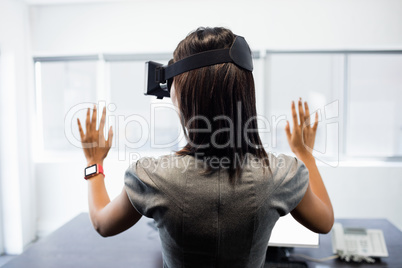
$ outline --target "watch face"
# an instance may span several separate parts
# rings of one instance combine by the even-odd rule
[[[96,174],[97,170],[97,166],[96,164],[91,166],[90,166],[85,169],[85,176],[90,176],[88,175]]]

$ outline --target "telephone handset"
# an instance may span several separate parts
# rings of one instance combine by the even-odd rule
[[[340,258],[349,261],[355,261],[359,262],[363,260],[370,262],[375,262],[371,257],[388,257],[388,253],[383,233],[381,230],[377,229],[351,228],[345,228],[339,223],[335,223],[332,230],[332,241],[333,253],[338,254]]]

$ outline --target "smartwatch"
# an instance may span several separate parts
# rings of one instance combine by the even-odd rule
[[[92,177],[98,174],[101,174],[105,176],[103,172],[103,168],[102,166],[98,164],[95,164],[85,168],[84,173],[84,178],[87,180]]]

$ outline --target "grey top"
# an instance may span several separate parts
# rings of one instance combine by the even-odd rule
[[[164,267],[172,268],[183,267],[263,267],[267,248],[272,229],[280,216],[284,216],[295,208],[304,196],[309,181],[308,170],[300,160],[286,155],[275,156],[269,153],[269,170],[254,156],[248,155],[244,163],[241,178],[234,184],[229,182],[227,171],[223,169],[209,175],[200,174],[203,169],[203,161],[190,156],[165,155],[155,159],[147,157],[142,158],[128,168],[125,174],[125,188],[132,205],[143,215],[154,219],[158,228],[162,244]]]

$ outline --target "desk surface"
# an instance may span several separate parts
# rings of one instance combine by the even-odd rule
[[[347,263],[338,259],[336,259],[320,263],[307,261],[308,267],[318,268],[341,267],[358,267],[360,268],[365,267],[369,268],[380,267],[402,268],[402,232],[387,220],[383,219],[336,219],[336,222],[342,223],[344,227],[359,227],[373,229],[379,229],[383,230],[389,256],[386,258],[382,258],[374,264],[360,263],[362,264],[354,263]],[[331,234],[327,234],[325,235],[320,235],[320,244],[319,248],[312,249],[310,248],[298,248],[294,250],[294,253],[307,255],[314,258],[324,258],[333,255],[332,251]]]
[[[152,220],[144,217],[133,227],[123,233],[113,237],[106,238],[100,237],[93,228],[87,213],[82,213],[53,233],[29,247],[24,253],[5,264],[4,268],[26,267],[39,268],[56,267],[60,268],[81,267],[91,268],[96,267],[140,267],[147,268],[162,267],[161,245],[157,231],[152,226]],[[342,223],[344,227],[351,226],[355,227],[376,228],[383,230],[389,254],[389,258],[384,258],[376,264],[350,264],[337,260],[333,260],[321,263],[307,262],[310,267],[320,268],[335,267],[402,267],[402,232],[386,220],[375,219],[371,220],[348,220],[336,220]],[[332,256],[331,235],[320,235],[320,248],[295,248],[293,253],[303,254],[316,258]]]

